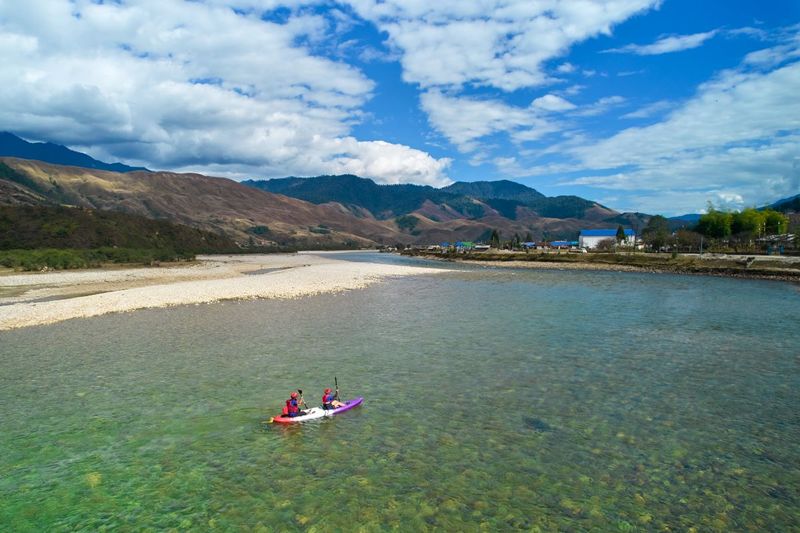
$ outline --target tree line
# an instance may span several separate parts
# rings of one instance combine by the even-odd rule
[[[736,251],[753,250],[758,248],[757,240],[762,237],[786,234],[789,228],[789,217],[783,213],[770,209],[747,208],[741,211],[728,211],[715,208],[709,203],[706,213],[701,216],[696,225],[674,231],[665,217],[658,215],[652,217],[642,232],[642,241],[654,250],[675,249],[683,251],[700,250],[705,242],[707,248],[712,247]],[[795,239],[794,246],[798,244]],[[787,238],[785,242],[790,242]]]
[[[739,212],[717,210],[710,204],[707,213],[700,217],[696,231],[710,238],[725,238],[734,235],[746,234],[755,238],[767,235],[777,235],[786,233],[789,221],[788,217],[782,213],[771,209],[759,210],[750,207]]]

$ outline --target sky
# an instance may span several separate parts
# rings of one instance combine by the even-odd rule
[[[283,0],[116,0],[0,0],[0,128],[29,140],[57,142],[106,161],[240,179],[351,173],[383,183],[413,183],[440,187],[456,181],[511,179],[550,196],[576,194],[617,210],[672,215],[702,212],[709,203],[728,210],[759,206],[800,193],[800,0],[377,0],[325,1]]]

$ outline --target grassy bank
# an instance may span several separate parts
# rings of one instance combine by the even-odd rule
[[[743,256],[739,258],[721,258],[709,255],[702,257],[691,255],[684,255],[632,253],[596,253],[580,254],[576,253],[536,252],[526,253],[520,252],[431,253],[415,251],[403,253],[414,255],[457,261],[471,261],[493,263],[523,262],[532,264],[541,263],[570,264],[576,266],[598,267],[610,270],[619,269],[695,274],[717,275],[735,277],[781,279],[800,281],[800,262],[784,263],[769,256]]]
[[[46,269],[62,270],[69,269],[94,268],[110,263],[121,264],[141,264],[148,265],[163,262],[183,261],[194,260],[194,254],[185,252],[176,252],[170,249],[141,249],[104,247],[95,249],[70,249],[0,250],[0,265],[20,271],[36,271]]]

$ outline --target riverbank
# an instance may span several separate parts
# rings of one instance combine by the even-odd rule
[[[147,308],[206,303],[236,299],[273,298],[284,299],[363,288],[390,277],[437,273],[443,270],[418,267],[349,262],[337,259],[335,254],[302,253],[298,254],[223,256],[200,256],[194,264],[173,266],[21,274],[10,272],[0,275],[0,330],[54,323],[64,320]]]
[[[404,254],[425,258],[503,267],[551,269],[596,270],[630,272],[659,272],[668,273],[718,276],[753,279],[765,279],[796,282],[800,282],[800,257],[768,256],[737,256],[717,254],[680,254],[674,257],[670,254],[615,253],[529,252],[530,253],[504,251],[461,253],[432,253],[416,251]]]

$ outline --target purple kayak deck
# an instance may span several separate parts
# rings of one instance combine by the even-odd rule
[[[337,414],[351,409],[359,405],[363,402],[364,397],[358,397],[351,400],[345,401],[346,405],[340,407],[332,410],[332,414]]]

